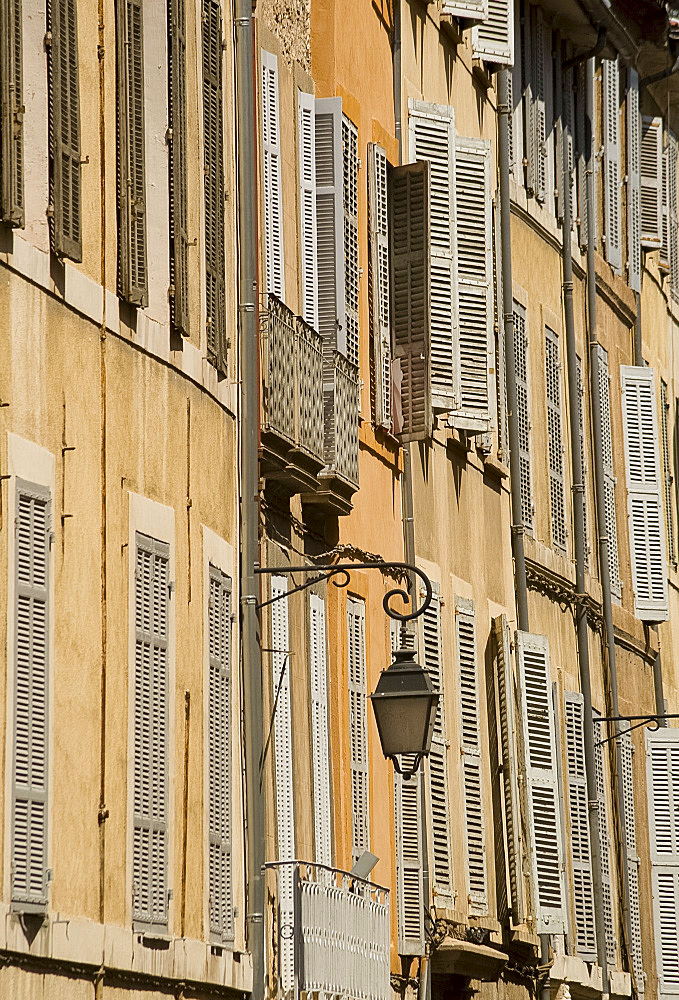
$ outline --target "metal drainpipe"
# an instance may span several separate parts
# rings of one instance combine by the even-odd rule
[[[260,778],[263,732],[261,655],[259,650],[257,607],[259,590],[254,570],[258,562],[258,529],[259,507],[258,455],[259,388],[257,310],[257,280],[256,181],[253,38],[253,0],[234,0],[236,83],[236,111],[238,162],[238,220],[240,360],[241,551],[240,582],[245,739],[247,828],[246,835],[247,881],[246,934],[253,967],[252,1000],[262,1000],[264,993],[264,918],[265,802]]]

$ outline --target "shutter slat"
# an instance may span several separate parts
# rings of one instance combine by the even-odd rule
[[[386,152],[378,144],[370,144],[368,148],[368,171],[370,226],[370,263],[373,359],[373,377],[376,423],[386,429],[391,429],[391,300],[389,253],[389,217]]]
[[[204,174],[206,319],[208,361],[222,374],[227,374],[224,205],[225,201],[223,147],[223,106],[222,25],[220,4],[214,0],[203,0],[202,12],[203,102],[203,152]]]
[[[300,226],[302,289],[302,316],[309,325],[318,331],[317,258],[316,229],[316,178],[315,155],[315,128],[314,95],[298,89],[298,129],[300,196]]]
[[[51,227],[52,244],[55,254],[80,262],[82,258],[81,217],[81,170],[79,88],[76,0],[49,0],[47,5],[48,19],[48,30],[51,34],[51,43],[48,49],[50,152],[50,199],[52,206]]]
[[[184,336],[189,335],[189,323],[188,220],[186,105],[186,37],[184,0],[170,0],[169,7],[171,30],[169,37],[170,53],[170,185],[171,293],[172,322],[176,330]]]
[[[603,109],[605,192],[604,212],[605,216],[605,241],[606,259],[617,274],[622,271],[621,222],[619,97],[619,67],[617,58],[613,60],[602,60],[603,86]]]
[[[662,143],[663,121],[660,116],[653,117],[645,116],[641,119],[640,154],[640,166],[641,244],[646,247],[656,249],[662,245],[662,188],[663,158]]]
[[[21,228],[25,222],[24,204],[23,85],[23,51],[22,0],[0,0],[0,103],[0,220]]]
[[[369,770],[367,736],[367,682],[365,652],[365,605],[362,600],[347,598],[347,637],[351,770],[352,832],[352,859],[354,864],[370,846],[369,785]]]
[[[261,57],[261,71],[263,162],[264,238],[266,291],[278,297],[281,301],[285,301],[285,282],[282,193],[280,130],[278,64],[276,55],[262,50]]]
[[[332,820],[329,727],[328,716],[326,624],[325,601],[314,593],[310,597],[310,656],[313,772],[314,796],[315,861],[330,866],[332,862]]]

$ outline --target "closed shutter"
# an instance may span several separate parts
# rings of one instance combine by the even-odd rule
[[[609,831],[608,814],[604,760],[604,746],[598,740],[595,745],[595,764],[597,788],[599,834],[601,855],[600,857],[603,903],[607,958],[608,964],[615,968],[617,957],[616,924],[613,917],[611,846]],[[599,723],[595,727],[595,732],[603,737],[603,730]],[[595,709],[592,714],[596,717],[600,715]]]
[[[485,140],[475,140],[458,137],[456,142],[455,191],[457,222],[457,275],[459,322],[458,343],[460,382],[459,408],[451,415],[451,422],[457,427],[468,430],[487,431],[490,425],[494,362],[492,255],[492,214],[490,143]]]
[[[662,379],[660,384],[661,390],[660,406],[661,424],[661,436],[663,471],[664,503],[665,507],[665,525],[667,537],[668,558],[671,563],[676,564],[676,555],[672,499],[673,493],[672,485],[673,479],[670,463],[669,452],[668,417],[669,404],[666,384]]]
[[[117,24],[118,66],[118,209],[119,295],[131,304],[144,307],[148,304],[147,229],[145,179],[145,140],[143,34],[143,0],[122,0],[120,17]]]
[[[386,154],[383,148],[376,144],[370,144],[368,148],[368,171],[370,226],[370,256],[373,364],[374,376],[375,422],[386,429],[391,429],[391,365],[389,233],[389,215]]]
[[[54,252],[61,257],[66,257],[78,262],[82,260],[81,216],[81,173],[77,9],[76,0],[49,0],[47,7],[49,40],[48,52],[50,151],[51,169],[50,173],[51,231]]]
[[[207,358],[221,374],[226,374],[226,350],[225,246],[224,211],[223,112],[222,33],[221,9],[218,0],[203,0],[202,36],[203,56],[203,149],[204,171],[205,237],[206,304]]]
[[[628,149],[627,172],[627,202],[628,274],[630,287],[637,292],[641,292],[641,120],[639,112],[639,83],[637,70],[630,68],[628,72],[627,109],[627,135]]]
[[[189,333],[189,322],[188,219],[186,101],[186,47],[185,0],[170,0],[171,31],[169,35],[170,55],[170,208],[171,272],[170,276],[171,288],[172,321],[174,329],[186,337]]]
[[[360,277],[358,235],[358,171],[359,167],[358,148],[358,132],[356,126],[343,114],[342,121],[343,195],[344,217],[343,235],[344,239],[345,295],[346,325],[346,356],[354,365],[359,366],[359,281]]]
[[[306,323],[318,331],[317,258],[316,227],[316,176],[315,153],[315,100],[312,94],[298,90],[298,136],[299,158],[301,264],[302,289],[302,314]]]
[[[605,528],[608,539],[608,556],[611,593],[620,600],[622,587],[620,576],[615,493],[616,478],[614,474],[610,401],[610,379],[607,353],[603,347],[596,345],[595,349],[598,359],[598,388],[601,418],[602,448],[603,455]]]
[[[487,0],[488,6],[487,18],[473,28],[472,35],[473,55],[493,64],[512,66],[514,58],[513,47],[514,34],[513,17],[513,0]]]
[[[459,355],[457,349],[458,324],[456,270],[454,263],[457,257],[455,202],[455,135],[454,108],[409,101],[410,156],[412,161],[427,160],[430,164],[430,334],[431,394],[433,408],[445,411],[453,410],[459,405],[460,393]]]
[[[527,112],[528,124],[528,171],[527,184],[528,190],[540,203],[544,202],[547,194],[547,163],[546,108],[545,97],[546,87],[545,46],[545,29],[542,11],[538,8],[530,7],[530,24],[531,56],[529,60],[530,72],[530,89]]]
[[[231,755],[232,751],[231,704],[231,580],[216,568],[209,566],[208,628],[209,672],[208,710],[209,824],[209,902],[210,932],[213,939],[223,942],[234,940],[232,857]]]
[[[278,66],[277,56],[262,50],[261,57],[263,171],[264,227],[265,275],[267,293],[277,296],[282,302],[285,298],[285,281],[282,192]]]
[[[547,934],[564,933],[566,929],[563,880],[563,848],[557,774],[555,725],[551,691],[548,642],[545,636],[516,631],[519,703],[526,784],[529,839],[533,850],[529,859],[533,883],[537,888],[537,932]]]
[[[622,405],[627,476],[628,506],[632,576],[635,599],[635,615],[645,621],[662,621],[668,619],[667,558],[661,496],[662,489],[658,445],[658,433],[653,368],[621,366]]]
[[[657,250],[662,243],[662,191],[663,155],[662,144],[663,122],[660,116],[650,117],[645,115],[641,120],[640,161],[641,238],[642,245]]]
[[[24,109],[23,102],[22,0],[0,0],[0,111],[0,219],[14,226],[24,227],[24,169],[23,122]]]
[[[461,752],[464,798],[468,897],[471,913],[487,913],[488,899],[486,876],[485,842],[479,701],[479,683],[476,646],[476,628],[474,604],[459,597],[456,601],[456,638],[459,680]]]
[[[617,274],[622,271],[621,232],[620,165],[619,92],[619,67],[617,58],[613,60],[602,60],[603,86],[603,139],[605,180],[604,191],[605,198],[604,205],[605,243],[606,259]]]
[[[344,209],[342,143],[342,114],[340,97],[315,100],[315,158],[316,180],[317,255],[318,305],[318,329],[323,337],[324,368],[332,367],[333,351],[346,354],[345,271],[344,264]]]
[[[389,202],[389,229],[391,236],[391,312],[394,356],[393,360],[394,428],[403,441],[422,440],[430,436],[432,427],[430,324],[430,202],[429,194],[430,166],[426,160],[392,169],[390,179]]]
[[[589,529],[588,506],[587,500],[588,492],[587,488],[588,476],[585,424],[585,412],[586,402],[585,381],[583,375],[582,357],[576,354],[576,368],[578,403],[578,418],[581,462],[584,489],[583,496],[583,524],[584,546],[584,557],[585,567],[589,569],[590,561]]]
[[[641,917],[639,891],[639,874],[640,860],[638,855],[636,837],[636,821],[634,787],[634,752],[628,722],[623,722],[620,728],[627,727],[618,738],[622,765],[624,848],[627,854],[628,872],[628,899],[630,930],[631,934],[630,949],[631,962],[635,989],[638,994],[643,993],[645,988],[645,975],[643,971],[641,931]]]
[[[667,185],[667,230],[668,246],[667,251],[670,274],[670,291],[673,299],[679,301],[679,241],[678,228],[679,224],[677,206],[677,141],[675,136],[668,131],[667,138],[666,163]]]
[[[15,528],[14,690],[12,800],[11,879],[11,899],[21,910],[39,912],[47,907],[47,853],[49,754],[49,606],[50,574],[49,555],[51,516],[49,491],[17,480]]]
[[[315,862],[328,866],[332,865],[332,831],[330,753],[328,714],[326,622],[325,601],[319,596],[313,593],[310,597],[310,664],[312,731],[312,754],[314,803]]]
[[[522,516],[524,527],[529,531],[533,531],[534,510],[530,448],[531,425],[530,410],[527,326],[525,309],[518,303],[513,301],[515,367],[517,392],[517,407],[519,430],[519,458]]]
[[[649,803],[649,826],[654,929],[658,975],[658,996],[662,998],[679,994],[679,729],[662,729],[657,732],[646,732],[647,780]]]
[[[149,929],[166,930],[168,915],[168,814],[169,751],[168,738],[169,714],[169,670],[168,659],[170,592],[168,545],[138,533],[136,537],[135,604],[134,741],[133,921]]]
[[[578,956],[588,962],[595,962],[597,958],[589,819],[587,782],[585,764],[583,697],[578,693],[565,693],[565,702],[567,781],[570,824],[570,841],[573,872],[573,898],[575,917],[575,938]]]
[[[347,632],[351,775],[352,827],[352,859],[354,864],[370,846],[369,795],[369,770],[367,736],[367,685],[365,651],[365,605],[362,600],[347,598]]]
[[[548,459],[550,482],[551,537],[554,546],[562,550],[566,549],[567,528],[565,500],[564,456],[561,377],[562,371],[557,333],[545,326],[545,365],[548,443]]]

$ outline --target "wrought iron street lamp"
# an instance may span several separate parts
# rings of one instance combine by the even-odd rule
[[[384,757],[391,759],[396,770],[406,778],[410,778],[417,770],[422,758],[430,753],[434,723],[440,694],[434,691],[427,671],[414,659],[414,652],[410,649],[399,649],[394,652],[394,662],[381,673],[375,692],[370,695]],[[410,768],[402,769],[399,756],[415,754]]]

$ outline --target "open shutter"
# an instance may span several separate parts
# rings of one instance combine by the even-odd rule
[[[610,583],[612,594],[619,599],[621,595],[622,586],[620,577],[615,492],[616,479],[614,474],[610,401],[610,380],[607,351],[597,344],[595,349],[598,359],[598,389],[601,415],[603,464],[604,478],[604,496],[605,526],[608,539],[608,554]]]
[[[530,89],[527,99],[528,141],[527,145],[528,161],[527,188],[540,203],[545,201],[547,190],[547,160],[545,86],[545,29],[542,10],[535,7],[530,7],[530,55],[528,59],[528,67],[530,71]]]
[[[602,60],[603,86],[603,137],[605,181],[604,190],[605,195],[604,210],[606,259],[617,274],[622,271],[620,183],[620,139],[619,116],[619,67],[617,58],[613,60]]]
[[[332,365],[332,356],[335,349],[346,355],[345,279],[343,221],[344,212],[342,146],[342,112],[341,98],[327,98],[315,100],[315,158],[316,180],[317,255],[318,305],[318,330],[323,335],[324,369]]]
[[[208,626],[209,672],[208,712],[209,819],[209,900],[210,932],[214,940],[223,942],[232,941],[234,937],[232,873],[231,732],[231,580],[211,565],[209,571]]]
[[[394,777],[397,878],[397,898],[398,950],[400,955],[421,955],[425,953],[424,912],[423,902],[421,833],[423,826],[422,809],[422,770],[407,780],[395,772]]]
[[[49,491],[17,480],[15,529],[14,694],[12,796],[11,883],[11,901],[25,912],[41,912],[47,907],[47,856],[49,745],[49,542],[51,526]]]
[[[669,617],[667,578],[667,558],[661,496],[662,487],[658,449],[658,433],[653,368],[621,366],[622,405],[627,476],[628,506],[632,576],[635,599],[635,614],[643,621],[664,621]]]
[[[672,491],[673,478],[670,463],[670,457],[668,427],[668,413],[669,407],[667,385],[662,379],[660,384],[661,392],[660,397],[661,436],[663,471],[664,502],[665,508],[665,523],[667,538],[668,558],[671,563],[676,563],[676,555],[673,512]]]
[[[143,27],[143,0],[122,0],[121,13],[117,27],[118,59],[118,179],[119,295],[133,305],[145,307],[148,303],[147,230],[145,181],[145,125],[144,102]]]
[[[561,71],[561,51],[559,46],[557,56],[559,60],[556,71],[556,79],[562,78],[561,93],[561,110],[556,122],[555,140],[556,150],[556,167],[557,219],[561,222],[563,218],[566,195],[563,184],[564,162],[564,138],[566,143],[566,163],[568,180],[567,187],[570,203],[571,226],[573,226],[576,209],[574,174],[575,161],[574,156],[574,116],[573,67]]]
[[[51,218],[51,233],[54,252],[61,257],[66,257],[78,262],[82,261],[81,215],[81,168],[79,87],[76,0],[49,0],[47,5],[49,41],[48,49],[50,150],[51,168],[50,184]]]
[[[369,795],[369,770],[367,736],[367,685],[365,651],[365,604],[362,600],[347,598],[347,611],[348,678],[351,761],[352,839],[352,859],[354,864],[370,846]]]
[[[627,171],[627,201],[628,273],[630,287],[636,292],[641,292],[641,120],[639,112],[639,83],[637,71],[631,67],[628,71],[627,109],[627,136],[628,148]]]
[[[608,813],[604,759],[604,746],[598,740],[595,746],[595,762],[597,789],[599,832],[601,853],[601,871],[607,959],[612,968],[616,965],[617,957],[616,924],[613,917],[612,884],[611,873],[611,844],[609,832]],[[603,738],[603,730],[598,723],[595,727],[595,733]],[[598,712],[594,709],[593,716],[599,716]]]
[[[441,10],[442,14],[458,18],[467,23],[484,20],[488,17],[488,0],[443,0]]]
[[[359,283],[360,279],[358,225],[358,172],[359,168],[358,147],[358,131],[356,126],[343,114],[342,122],[343,197],[344,217],[343,235],[345,282],[346,344],[346,356],[357,368],[360,362],[359,349]]]
[[[327,671],[326,617],[325,602],[320,596],[313,593],[310,597],[310,663],[312,730],[312,755],[314,803],[315,861],[330,867],[332,863],[332,831],[330,753],[328,714]]]
[[[519,428],[519,458],[521,489],[522,515],[523,524],[530,532],[533,528],[534,510],[530,447],[530,433],[531,429],[528,358],[528,345],[525,309],[515,300],[513,304],[515,365],[517,389],[517,405]]]
[[[282,302],[285,298],[285,283],[280,132],[278,61],[274,54],[262,50],[261,58],[263,161],[264,237],[266,292],[277,296]]]
[[[316,227],[316,176],[315,153],[315,100],[312,94],[298,89],[298,134],[299,156],[300,212],[301,265],[302,287],[302,312],[304,320],[318,331],[317,258]]]
[[[587,493],[587,487],[588,471],[586,446],[587,438],[585,431],[585,419],[586,395],[582,358],[576,354],[576,370],[578,401],[578,418],[581,464],[583,479],[585,486],[583,497],[583,515],[584,557],[585,567],[589,569],[590,559],[589,528]]]
[[[456,142],[455,189],[457,220],[457,277],[459,320],[458,346],[460,381],[459,408],[450,415],[453,426],[472,431],[488,431],[490,424],[493,388],[494,354],[492,258],[492,214],[490,142],[458,137]]]
[[[488,898],[486,876],[485,842],[479,702],[479,684],[476,647],[476,629],[474,604],[459,597],[456,601],[456,634],[460,703],[460,717],[461,751],[464,797],[468,896],[471,912],[486,913],[488,908]]]
[[[174,329],[186,337],[189,333],[189,321],[188,218],[186,103],[186,47],[185,0],[170,0],[171,31],[169,35],[170,57],[170,192],[171,287],[172,321]]]
[[[562,368],[560,357],[558,335],[548,327],[545,327],[545,373],[547,408],[548,458],[550,481],[551,536],[553,545],[560,550],[566,549],[567,531],[565,489],[562,403]]]
[[[207,354],[210,361],[222,375],[227,373],[226,350],[225,243],[224,209],[223,114],[222,32],[221,10],[218,0],[203,0],[202,33],[203,57],[203,146],[204,170],[205,238],[206,305]]]
[[[511,66],[514,60],[513,45],[514,36],[513,15],[514,6],[512,0],[488,0],[488,10],[487,17],[473,28],[472,35],[473,52],[475,56],[493,64]]]
[[[658,116],[653,117],[645,116],[641,119],[640,159],[641,237],[641,245],[658,250],[662,241],[662,189],[663,155],[662,144],[663,122],[662,117]]]
[[[628,866],[628,902],[631,937],[630,950],[636,992],[640,994],[645,991],[645,976],[643,972],[641,932],[641,917],[639,891],[639,874],[640,860],[638,855],[636,837],[636,821],[634,787],[634,752],[628,722],[622,722],[621,727],[628,727],[618,736],[622,768],[623,800],[623,823]]]
[[[566,692],[565,697],[566,744],[568,801],[569,807],[571,857],[573,869],[573,896],[576,928],[575,934],[578,956],[588,962],[595,962],[597,958],[589,819],[587,782],[585,764],[583,694]]]
[[[566,929],[566,909],[564,903],[563,870],[564,870],[556,755],[556,740],[550,676],[548,641],[544,636],[517,631],[516,640],[519,703],[522,731],[522,743],[527,790],[528,821],[530,841],[533,848],[529,861],[532,871],[532,880],[537,889],[537,932],[546,934],[564,933]]]
[[[649,801],[649,825],[654,928],[659,985],[657,995],[661,998],[679,995],[679,730],[668,728],[646,733],[647,782]]]
[[[386,152],[378,144],[370,144],[368,148],[368,175],[370,222],[371,305],[372,313],[372,331],[375,413],[375,422],[386,429],[391,429],[391,360],[390,303],[389,230],[389,217]]]
[[[575,93],[575,109],[577,156],[577,172],[579,235],[580,247],[586,247],[588,238],[587,197],[587,164],[592,152],[591,160],[593,172],[594,202],[597,203],[597,159],[592,149],[592,125],[586,117],[585,96],[588,74],[594,74],[594,60],[588,60],[577,67],[577,87]],[[592,236],[596,243],[597,234],[596,225],[598,213],[594,212],[594,224]]]
[[[392,169],[390,177],[389,204],[389,229],[391,236],[391,314],[394,356],[393,360],[394,428],[403,441],[426,439],[431,434],[432,422],[430,327],[430,165],[426,160]]]
[[[677,208],[677,140],[673,133],[668,130],[667,137],[666,164],[667,190],[667,258],[670,274],[670,292],[675,301],[679,300],[679,244]]]
[[[433,408],[445,411],[454,410],[459,404],[460,388],[459,356],[457,339],[458,323],[456,268],[457,249],[455,205],[455,142],[454,109],[410,100],[409,105],[410,154],[411,161],[426,160],[430,162],[430,229],[431,275],[430,279],[431,395]]]
[[[23,101],[22,0],[0,0],[0,219],[14,226],[24,227],[24,173],[23,120],[24,110]]]

